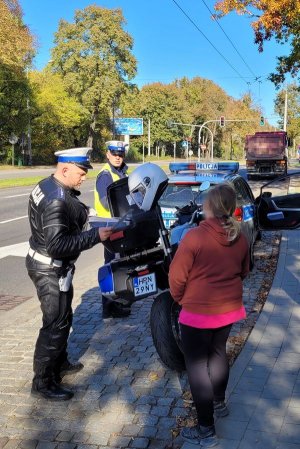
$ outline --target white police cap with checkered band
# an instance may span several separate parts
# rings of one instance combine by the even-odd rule
[[[126,154],[128,150],[128,144],[122,141],[114,140],[110,140],[112,141],[108,141],[105,143],[108,150],[111,151],[118,151],[123,152]]]
[[[56,151],[55,154],[58,158],[58,162],[63,163],[72,163],[83,169],[91,169],[93,168],[91,164],[90,163],[89,155],[92,150],[92,148],[88,147],[81,147],[83,148],[78,148],[68,149],[60,151]]]

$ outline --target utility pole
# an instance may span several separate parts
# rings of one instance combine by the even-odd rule
[[[150,137],[151,133],[150,128],[151,130],[151,125],[150,118],[148,118],[148,156],[152,155],[151,154],[151,139]]]
[[[32,157],[31,138],[31,121],[30,104],[30,100],[28,96],[27,100],[27,104],[28,122],[27,139],[28,157],[28,165],[31,166],[32,164]],[[26,69],[26,73],[28,82],[29,84],[29,67],[27,66]]]
[[[112,134],[114,140],[115,138],[115,99],[113,99],[112,108]]]
[[[29,157],[28,161],[28,165],[31,166],[32,164],[32,156],[31,139],[31,125],[30,108],[30,103],[28,98],[27,101],[28,119],[28,130],[27,137],[28,153],[28,157]]]
[[[284,119],[283,130],[286,131],[287,129],[287,105],[288,101],[287,90],[287,86],[286,84],[285,94],[285,98],[284,115]]]

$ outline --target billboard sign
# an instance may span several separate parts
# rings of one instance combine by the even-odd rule
[[[143,119],[141,118],[115,118],[113,122],[114,128],[114,134],[119,135],[143,135]]]

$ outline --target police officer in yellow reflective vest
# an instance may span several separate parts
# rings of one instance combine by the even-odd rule
[[[94,192],[94,207],[98,216],[106,218],[111,217],[107,197],[107,189],[109,185],[118,180],[127,176],[127,172],[128,168],[124,161],[128,145],[121,141],[114,140],[106,142],[107,151],[106,155],[107,159],[107,163],[102,168],[98,174],[96,181]],[[119,303],[115,303],[108,298],[102,295],[102,313],[103,319],[114,317],[127,317],[130,313],[130,308],[126,307]],[[109,263],[114,258],[114,254],[109,252],[105,247],[104,249],[104,259],[105,263]]]

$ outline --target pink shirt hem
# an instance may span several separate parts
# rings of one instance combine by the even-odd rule
[[[246,318],[246,311],[243,305],[240,309],[233,311],[221,314],[209,315],[200,314],[189,312],[183,309],[181,311],[179,317],[179,323],[189,326],[197,328],[201,328],[205,329],[212,328],[217,328],[225,326]]]

